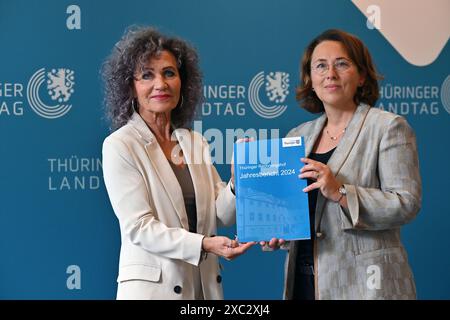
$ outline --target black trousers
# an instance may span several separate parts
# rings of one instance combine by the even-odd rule
[[[294,288],[292,300],[315,300],[314,276],[313,266],[309,265],[297,265],[296,267]]]

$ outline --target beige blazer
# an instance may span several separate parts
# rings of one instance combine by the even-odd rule
[[[348,209],[343,209],[339,204],[327,199],[319,192],[316,206],[315,229],[323,233],[324,237],[315,241],[315,265],[316,299],[414,299],[416,295],[414,280],[400,236],[400,227],[415,218],[421,206],[421,182],[415,136],[411,128],[403,117],[362,104],[358,107],[339,144],[329,160],[328,165],[339,181],[343,183],[347,191]],[[305,123],[290,131],[288,136],[306,136],[306,154],[309,155],[327,119],[324,113],[319,119]],[[292,298],[297,242],[291,242],[286,267],[285,299]]]
[[[186,129],[176,129],[174,133],[187,160],[195,191],[197,214],[197,233],[189,233],[188,222],[181,188],[175,175],[154,136],[138,113],[134,113],[129,122],[106,138],[103,144],[103,171],[106,188],[114,211],[119,221],[121,234],[121,242],[117,299],[194,299],[194,274],[199,267],[204,299],[224,299],[217,255],[210,254],[200,263],[202,240],[203,236],[216,234],[217,225],[229,225],[235,222],[235,198],[230,189],[221,179],[211,162],[208,144],[200,134]]]

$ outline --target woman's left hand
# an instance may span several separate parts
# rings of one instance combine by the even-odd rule
[[[323,196],[331,200],[336,202],[340,198],[340,194],[338,190],[342,184],[337,180],[327,165],[317,161],[307,158],[301,158],[301,161],[306,165],[301,168],[299,178],[308,178],[316,181],[303,189],[304,192],[308,192],[314,189],[320,189]]]

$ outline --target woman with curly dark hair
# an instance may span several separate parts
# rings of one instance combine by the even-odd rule
[[[224,236],[214,236],[217,231],[217,224],[228,225],[235,221],[234,174],[227,186],[220,178],[211,161],[208,144],[200,134],[188,129],[201,97],[202,84],[196,51],[184,40],[163,35],[153,28],[131,28],[115,46],[112,53],[103,66],[107,112],[115,131],[105,139],[103,146],[103,166],[104,180],[112,206],[120,224],[121,240],[117,299],[223,299],[218,255],[230,260],[245,252],[253,243],[241,244]]]

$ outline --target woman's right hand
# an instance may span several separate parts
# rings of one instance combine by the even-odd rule
[[[249,248],[255,244],[255,242],[240,243],[237,241],[224,236],[216,236],[212,237],[204,237],[202,243],[202,247],[204,251],[215,254],[224,258],[228,260],[231,260],[246,252]]]

